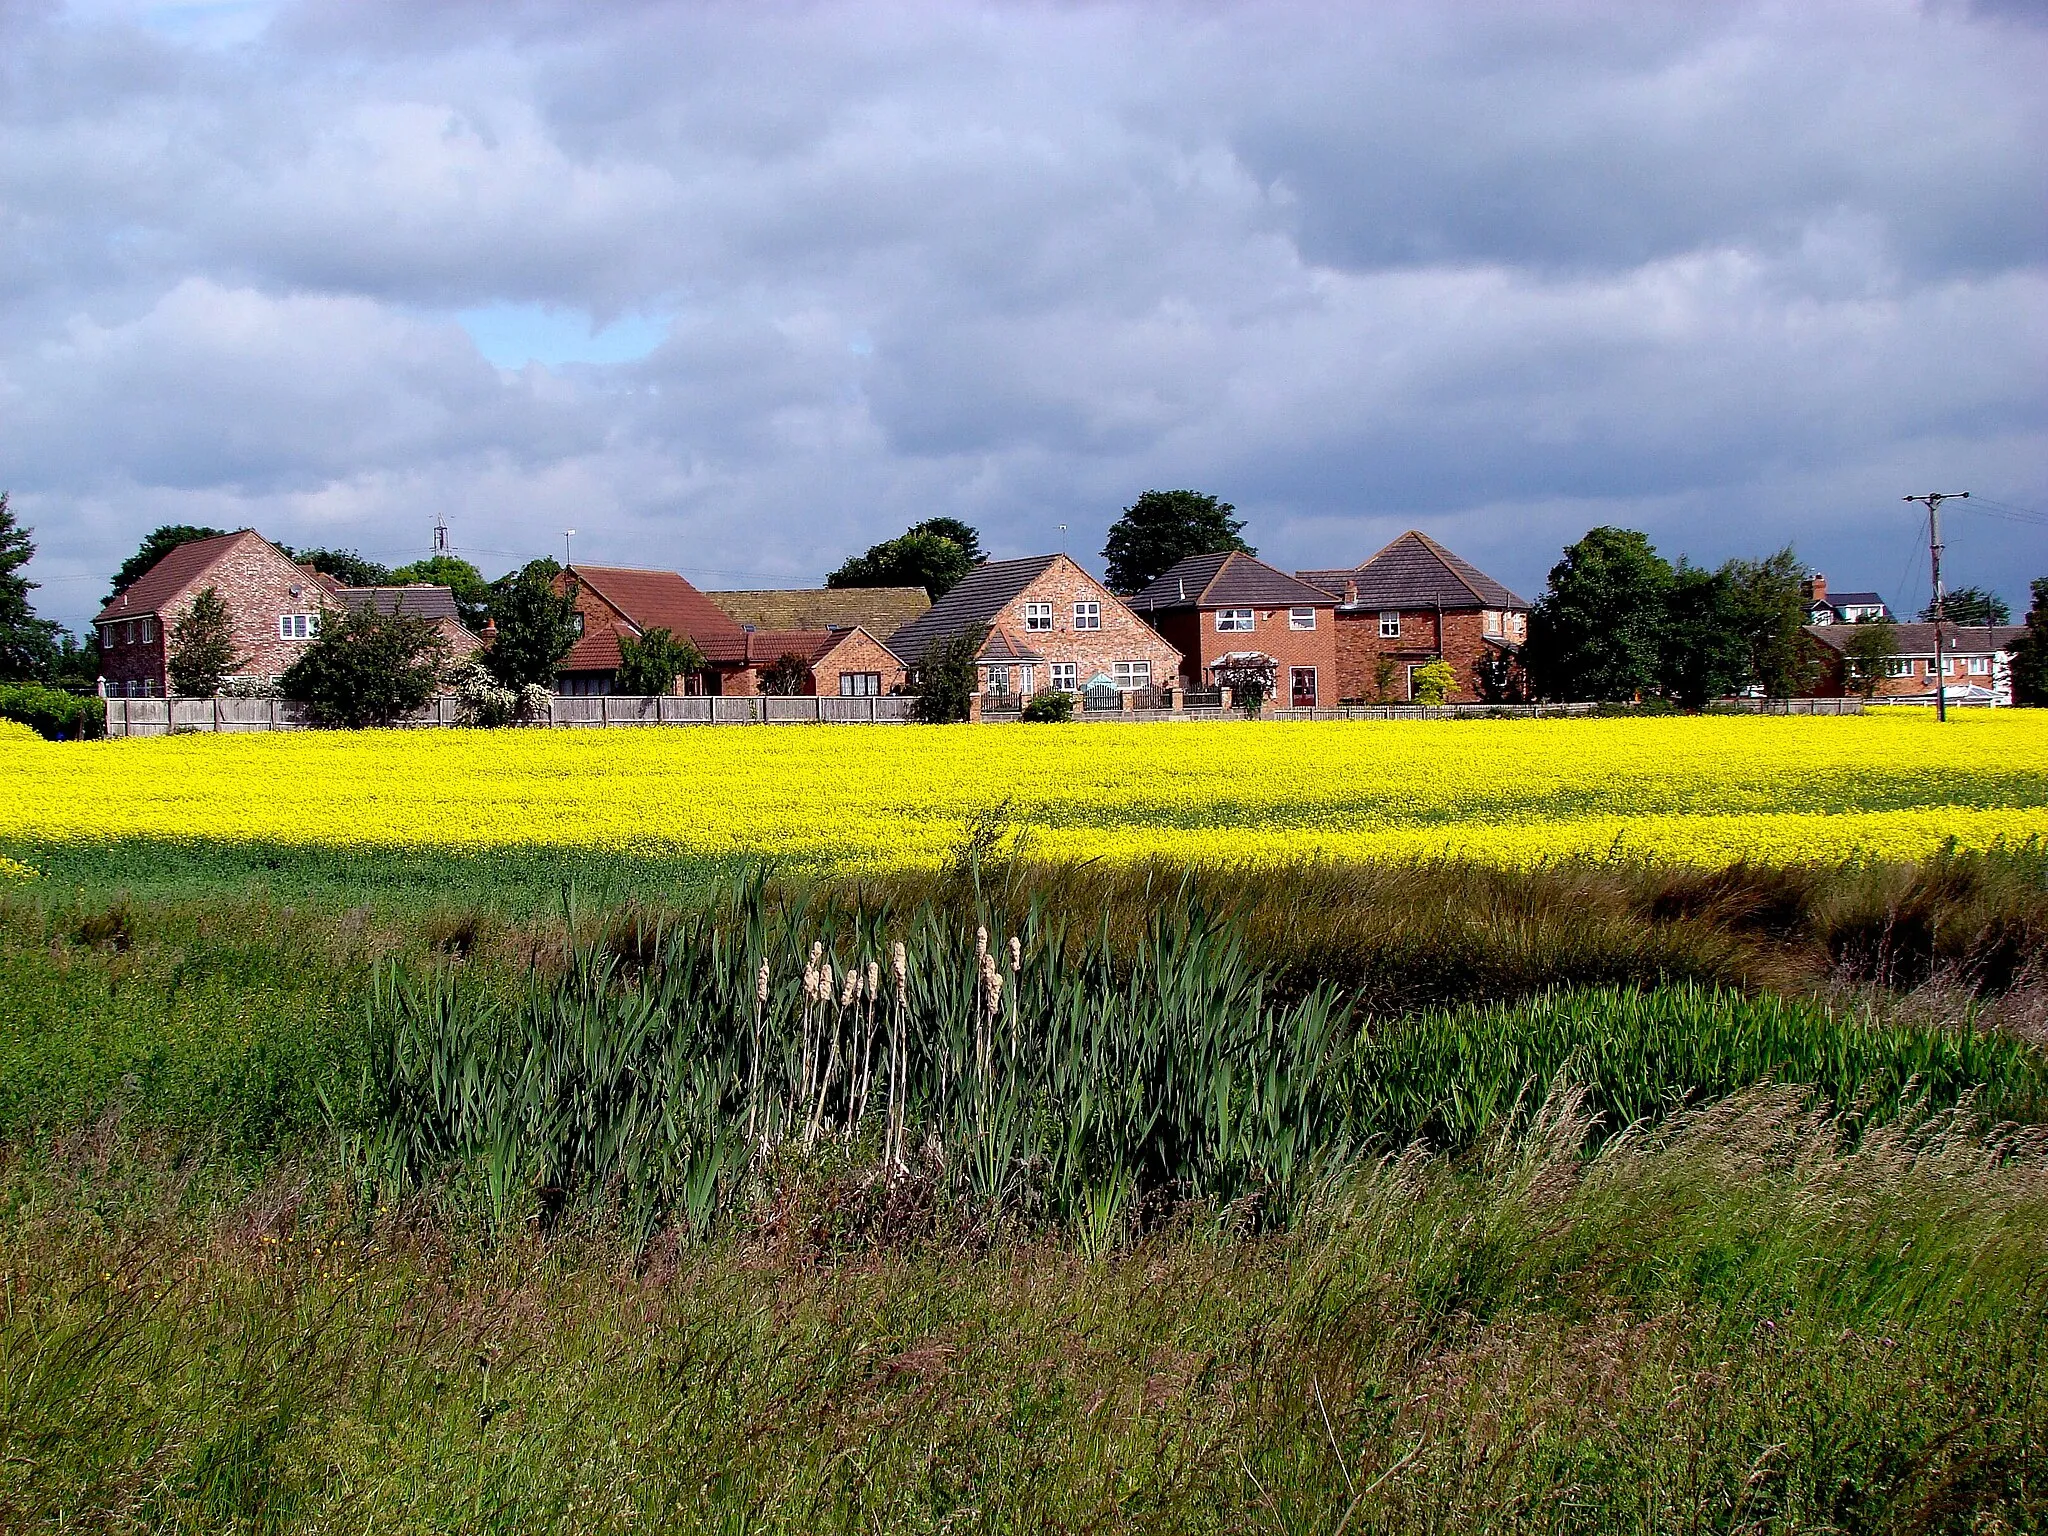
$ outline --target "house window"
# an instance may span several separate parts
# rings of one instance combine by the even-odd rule
[[[146,645],[154,643],[155,633],[154,618],[146,617],[139,621],[140,633],[140,643]]]
[[[1077,601],[1074,605],[1073,627],[1077,630],[1101,630],[1101,607],[1099,601]]]
[[[1254,614],[1251,608],[1223,608],[1216,611],[1216,632],[1250,632],[1254,627]]]
[[[1055,690],[1070,692],[1076,691],[1076,664],[1071,662],[1052,662],[1050,666],[1050,686]]]
[[[1121,691],[1149,688],[1151,683],[1151,665],[1149,660],[1119,660],[1114,663],[1115,686]]]
[[[1934,658],[1926,658],[1924,663],[1925,675],[1929,678],[1934,678],[1937,674],[1936,664]]]
[[[1397,611],[1380,611],[1378,618],[1378,632],[1380,638],[1398,638],[1401,634],[1401,614]]]
[[[1029,665],[1022,665],[1017,668],[1018,690],[1021,695],[1028,695],[1032,692],[1033,668]]]
[[[1970,657],[1968,661],[1968,673],[1973,676],[1982,676],[1989,675],[1991,670],[1989,657]]]
[[[1886,661],[1886,675],[1893,678],[1907,678],[1911,676],[1912,670],[1912,662],[1908,659],[1893,658]]]
[[[1484,624],[1484,632],[1489,635],[1498,636],[1501,632],[1501,620],[1502,616],[1498,611],[1488,610],[1483,614]]]
[[[992,694],[1005,695],[1010,692],[1011,673],[1008,665],[991,665],[986,668],[987,685],[985,691]]]
[[[1025,629],[1031,632],[1050,632],[1053,627],[1053,608],[1052,603],[1030,602],[1025,605]]]
[[[1316,627],[1316,614],[1314,606],[1296,606],[1289,610],[1289,625],[1291,630],[1302,631],[1313,631]]]
[[[881,692],[881,675],[876,672],[853,673],[841,672],[839,682],[839,692],[842,697],[868,697],[879,696]]]
[[[309,613],[295,613],[279,615],[279,638],[285,640],[307,640],[317,633],[316,616]]]
[[[571,624],[574,634],[581,639],[585,634],[586,619],[585,615],[580,609],[571,614]]]

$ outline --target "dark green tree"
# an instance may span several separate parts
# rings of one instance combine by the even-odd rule
[[[1527,702],[1527,680],[1518,651],[1489,645],[1482,652],[1473,669],[1474,690],[1481,702],[1493,705],[1519,705]]]
[[[987,557],[980,540],[978,530],[959,519],[948,516],[939,516],[924,520],[912,526],[907,532],[912,535],[933,535],[950,540],[961,548],[971,565],[982,563]]]
[[[2037,707],[2048,707],[2048,577],[2038,577],[2031,584],[2031,607],[2026,619],[2024,630],[2015,642],[2012,669],[2014,699],[2016,703]]]
[[[1801,694],[1810,686],[1819,667],[1818,655],[1805,637],[1806,602],[1801,590],[1805,572],[1791,546],[1761,560],[1731,560],[1721,568],[1729,579],[1734,626],[1743,646],[1746,684],[1759,685],[1766,696],[1777,700]]]
[[[1844,687],[1867,701],[1874,697],[1900,654],[1896,624],[1888,618],[1858,623],[1851,627],[1843,653]]]
[[[1534,686],[1543,697],[1571,700],[1628,701],[1655,688],[1663,659],[1666,596],[1673,581],[1672,569],[1641,532],[1605,526],[1593,529],[1564,552],[1564,558],[1549,572],[1549,588],[1531,609],[1524,657]]]
[[[0,680],[47,679],[56,664],[61,625],[37,617],[28,594],[39,586],[25,577],[21,570],[36,554],[31,529],[19,527],[10,506],[7,492],[0,492]]]
[[[659,695],[669,693],[679,677],[704,671],[707,661],[700,649],[687,637],[678,638],[667,627],[654,627],[638,637],[623,637],[620,642],[621,663],[614,680],[616,691],[626,695]]]
[[[870,547],[865,553],[851,557],[825,579],[829,588],[861,588],[895,586],[921,586],[933,602],[960,583],[976,562],[963,545],[941,534],[914,529],[901,536]]]
[[[278,544],[278,548],[296,563],[321,572],[347,587],[372,587],[390,584],[393,574],[388,567],[369,559],[352,549],[313,548],[295,551],[290,545]]]
[[[389,574],[390,584],[430,584],[450,587],[461,623],[474,632],[481,632],[489,616],[490,586],[474,564],[453,555],[436,555],[395,568]]]
[[[1682,708],[1698,711],[1711,701],[1739,690],[1747,678],[1747,648],[1738,630],[1733,577],[1726,568],[1714,572],[1681,557],[1666,593],[1664,626],[1658,676],[1663,693]]]
[[[573,576],[559,593],[553,584],[563,568],[549,557],[532,562],[492,583],[490,616],[497,632],[486,653],[486,662],[493,676],[504,686],[516,689],[532,684],[554,687],[557,666],[577,641],[575,598],[577,590]]]
[[[83,640],[66,631],[60,635],[59,648],[49,681],[55,687],[79,692],[92,691],[96,686],[101,671],[101,661],[97,633],[88,634]]]
[[[1947,620],[1955,624],[1980,627],[2010,625],[2011,611],[2005,600],[1997,594],[1976,586],[1964,586],[1945,593],[1943,607]],[[1931,601],[1919,614],[1919,622],[1931,622],[1936,618]]]
[[[1257,552],[1240,538],[1245,522],[1231,516],[1235,506],[1194,490],[1147,491],[1125,510],[1109,530],[1104,550],[1107,583],[1114,592],[1127,595],[1137,592],[1185,557],[1230,551]]]
[[[210,585],[200,590],[171,630],[168,671],[174,693],[189,697],[210,697],[218,693],[224,679],[242,670],[249,658],[239,655],[235,644],[232,614],[216,588]]]
[[[284,695],[305,705],[312,724],[356,729],[384,725],[425,706],[436,694],[447,668],[447,642],[434,621],[400,611],[388,615],[369,604],[361,608],[328,611],[318,634],[279,679]]]
[[[190,525],[162,525],[146,535],[136,553],[123,562],[113,578],[107,601],[123,592],[172,550],[184,544],[210,538],[223,536],[228,530]]]
[[[802,695],[813,685],[810,664],[801,654],[789,652],[781,655],[760,673],[760,692],[765,695],[788,697]]]
[[[919,669],[917,697],[911,708],[912,718],[919,723],[940,724],[966,721],[979,683],[978,654],[989,633],[985,627],[977,627],[951,639],[935,643],[926,651]]]

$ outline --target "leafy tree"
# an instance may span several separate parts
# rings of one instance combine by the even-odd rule
[[[9,505],[7,492],[0,492],[0,680],[25,680],[48,678],[57,658],[60,625],[37,617],[28,595],[39,586],[20,572],[35,554],[32,530],[18,526]]]
[[[2032,602],[2024,630],[2015,642],[2012,675],[2015,702],[2038,707],[2048,706],[2048,577],[2038,577],[2031,584]]]
[[[1944,597],[1943,608],[1946,619],[1954,624],[1981,627],[2010,625],[2011,611],[2005,600],[1997,594],[1976,586],[1966,586],[1947,592]],[[1919,622],[1932,622],[1936,615],[1931,602],[1918,614]]]
[[[105,734],[106,702],[97,696],[80,696],[60,691],[35,682],[0,683],[0,719],[20,721],[50,740],[94,739]]]
[[[613,680],[618,693],[629,695],[657,695],[669,693],[680,676],[702,672],[708,664],[702,652],[688,637],[678,638],[666,627],[654,627],[639,637],[621,637],[621,664]]]
[[[942,534],[923,530],[930,525],[921,525],[899,537],[870,547],[865,553],[851,557],[825,579],[829,588],[862,588],[892,586],[920,586],[934,602],[961,582],[976,562],[967,547]],[[951,519],[932,520],[950,523]]]
[[[971,565],[983,563],[987,558],[976,529],[959,519],[948,516],[939,516],[927,519],[912,526],[907,532],[911,535],[933,535],[950,540],[962,549]]]
[[[458,557],[444,554],[417,560],[389,572],[390,584],[429,584],[450,587],[461,624],[474,632],[481,632],[488,618],[490,603],[490,586],[476,566]]]
[[[811,669],[807,659],[797,653],[786,652],[761,671],[759,684],[760,692],[765,695],[786,697],[802,695],[812,687]]]
[[[1527,680],[1517,652],[1506,648],[1488,646],[1474,665],[1474,686],[1480,700],[1486,704],[1503,705],[1521,704],[1527,702]]]
[[[1891,665],[1900,655],[1896,625],[1889,618],[1857,623],[1848,638],[1843,654],[1844,680],[1846,687],[1867,701],[1875,696],[1883,680],[1891,674]]]
[[[516,690],[533,683],[553,687],[557,666],[576,643],[575,602],[577,587],[572,576],[559,593],[553,584],[564,568],[549,557],[533,561],[491,584],[491,617],[497,632],[486,653],[488,667],[501,684]]]
[[[978,655],[989,631],[984,627],[976,627],[949,640],[936,643],[926,651],[919,669],[918,695],[911,709],[912,718],[921,724],[944,724],[968,720],[972,701],[978,689]]]
[[[97,632],[89,634],[82,639],[65,631],[59,638],[59,646],[49,681],[54,687],[78,691],[93,691],[96,687],[101,668],[101,659]]]
[[[1801,589],[1805,570],[1789,545],[1763,560],[1730,560],[1722,568],[1730,583],[1732,620],[1744,650],[1745,682],[1760,685],[1767,698],[1786,698],[1804,692],[1816,675],[1819,660],[1804,634],[1806,602]]]
[[[1413,675],[1416,702],[1427,707],[1444,707],[1457,683],[1456,670],[1446,661],[1439,658],[1416,668]]]
[[[1103,551],[1109,588],[1122,595],[1136,593],[1183,558],[1193,555],[1234,551],[1257,552],[1240,538],[1245,521],[1231,517],[1235,506],[1194,490],[1146,491],[1111,525]]]
[[[238,655],[234,637],[232,615],[215,587],[210,585],[200,590],[172,628],[169,673],[174,692],[189,697],[210,697],[216,694],[225,678],[246,666],[249,658]]]
[[[306,705],[313,724],[357,729],[388,724],[432,700],[447,669],[447,643],[434,620],[405,613],[384,614],[372,605],[325,614],[319,633],[279,679],[284,696]]]
[[[172,550],[184,544],[224,535],[228,530],[190,525],[162,525],[146,535],[136,553],[125,560],[114,576],[106,602],[110,601],[128,588]]]
[[[1738,627],[1734,578],[1726,566],[1716,572],[1680,559],[1667,592],[1659,671],[1662,689],[1673,702],[1688,710],[1701,710],[1712,700],[1739,691],[1748,676],[1748,649]]]
[[[294,551],[290,545],[278,544],[278,548],[297,563],[325,574],[347,587],[371,587],[391,584],[392,573],[388,567],[363,557],[357,550],[318,548]]]
[[[1666,597],[1674,572],[1641,532],[1604,526],[1593,529],[1564,552],[1564,558],[1549,572],[1549,588],[1531,610],[1525,658],[1534,685],[1546,698],[1630,701],[1655,686],[1662,661]]]
[[[1392,657],[1381,655],[1376,658],[1373,672],[1374,702],[1383,706],[1393,701],[1395,694],[1395,687],[1400,671],[1400,666]]]

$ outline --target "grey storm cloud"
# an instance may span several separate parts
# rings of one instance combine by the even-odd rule
[[[813,580],[848,551],[939,511],[975,520],[993,550],[1094,549],[1117,509],[1149,486],[1198,486],[1237,502],[1262,550],[1286,564],[1354,562],[1406,525],[1429,527],[1516,587],[1536,590],[1561,544],[1598,521],[1645,527],[1664,549],[1711,559],[1790,541],[1842,581],[1917,602],[1906,490],[1974,488],[2017,506],[2048,507],[2048,35],[2024,5],[1136,5],[173,4],[0,2],[0,479],[39,536],[45,608],[76,624],[141,534],[160,520],[204,521],[409,558],[440,516],[489,571],[577,536],[581,556],[671,565],[715,584]],[[1950,538],[1956,578],[2021,590],[2048,562],[2048,529],[1962,516]],[[521,315],[578,333],[627,319],[652,345],[624,361],[522,353]]]

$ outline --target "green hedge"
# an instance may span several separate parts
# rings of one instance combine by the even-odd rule
[[[106,718],[105,701],[95,696],[78,696],[32,683],[0,684],[0,717],[25,723],[49,740],[96,739],[104,735]]]

